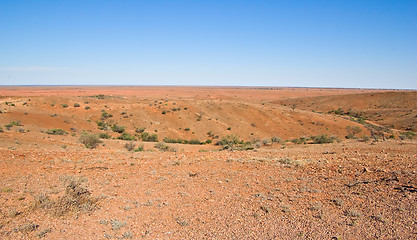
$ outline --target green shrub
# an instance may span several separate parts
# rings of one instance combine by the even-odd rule
[[[85,110],[88,110],[92,108],[88,106],[87,106],[86,105]]]
[[[68,104],[63,104],[61,105],[63,108],[67,108],[68,106]]]
[[[244,143],[244,141],[239,139],[239,137],[235,135],[228,135],[224,137],[219,141],[215,144],[222,146],[223,151],[224,150],[228,149],[229,150],[249,150],[254,148],[252,147],[251,147],[249,142]]]
[[[182,139],[175,139],[167,137],[164,137],[163,142],[168,143],[182,143],[185,141]]]
[[[105,110],[102,110],[101,120],[102,119],[103,120],[113,117],[113,115],[112,114],[108,114]]]
[[[80,104],[78,103],[74,103],[74,107],[80,107]]]
[[[49,129],[45,132],[48,134],[53,135],[64,135],[68,133],[64,130],[62,129],[61,129]]]
[[[192,139],[188,141],[188,144],[197,145],[201,145],[205,143],[200,141],[201,140],[196,139]]]
[[[158,142],[158,135],[156,134],[150,134],[147,132],[142,132],[141,135],[142,140],[146,142]]]
[[[190,127],[189,129],[188,127],[183,130],[185,131],[190,131]]]
[[[107,133],[100,133],[99,136],[100,139],[110,139],[111,137],[112,136]]]
[[[106,122],[100,121],[95,122],[97,123],[98,129],[103,130],[108,130],[109,128],[108,124]]]
[[[296,138],[291,140],[292,143],[297,144],[306,144],[307,139],[303,137],[299,137],[301,138]]]
[[[333,143],[335,139],[335,137],[329,137],[326,135],[320,135],[316,136],[313,136],[312,139],[314,144],[318,144]]]
[[[98,135],[94,134],[83,133],[80,137],[79,140],[81,143],[85,145],[85,147],[91,149],[96,148],[99,143],[101,143],[101,142]]]
[[[135,136],[132,135],[128,133],[124,132],[118,137],[117,138],[121,140],[132,141],[136,140]]]
[[[144,127],[140,128],[135,128],[135,132],[138,133],[143,133],[144,132],[146,128]]]
[[[14,126],[22,126],[24,125],[20,123],[22,122],[18,120],[19,121],[12,121],[8,124],[5,125],[6,128],[9,129]]]
[[[134,150],[135,152],[144,151],[144,146],[145,145],[141,144],[135,149]]]
[[[120,125],[120,126],[116,124],[113,124],[113,126],[111,128],[113,132],[122,133],[125,131],[125,127]]]

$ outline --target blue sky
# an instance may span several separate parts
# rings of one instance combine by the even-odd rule
[[[361,88],[398,88],[417,89],[417,0],[376,0],[322,1],[318,0],[268,1],[204,1],[104,1],[46,1],[0,0],[0,85],[222,85],[255,86],[340,87]]]

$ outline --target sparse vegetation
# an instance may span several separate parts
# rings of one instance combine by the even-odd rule
[[[98,129],[103,130],[109,130],[110,128],[109,126],[106,122],[100,121],[95,122],[97,123]]]
[[[113,117],[113,115],[108,113],[104,110],[102,110],[101,119],[101,120],[105,120],[109,118]]]
[[[68,134],[65,130],[61,129],[48,129],[45,133],[49,134],[50,135],[64,135]]]
[[[51,212],[54,216],[61,216],[65,214],[70,212],[77,213],[87,213],[92,211],[98,208],[97,203],[98,199],[91,197],[91,193],[85,185],[87,179],[82,177],[74,176],[61,176],[60,179],[63,182],[65,190],[64,195],[60,196],[56,201],[50,199],[48,195],[42,194],[36,197],[34,204],[33,203],[34,208],[39,208],[44,209]]]
[[[24,126],[20,123],[22,122],[18,120],[19,121],[11,121],[10,123],[5,125],[5,127],[9,130],[14,126]]]
[[[124,132],[118,137],[117,137],[118,139],[128,141],[132,141],[136,140],[135,136],[132,135],[128,133]]]
[[[133,150],[136,152],[144,151],[144,146],[145,145],[141,144],[135,149]]]
[[[110,221],[111,226],[112,230],[116,231],[125,226],[126,226],[126,222],[121,221],[117,219],[114,219]]]
[[[29,223],[27,223],[22,225],[18,228],[16,230],[21,232],[22,233],[26,234],[30,232],[35,231],[39,226],[40,225],[35,224],[31,222]]]
[[[61,106],[64,108],[68,108],[68,104],[62,104]]]
[[[319,136],[314,136],[310,138],[312,139],[314,144],[319,144],[332,143],[336,140],[339,140],[335,137],[329,137],[326,135],[317,135]]]
[[[112,136],[107,133],[99,133],[99,138],[102,139],[110,139],[111,137]]]
[[[142,141],[149,142],[158,142],[158,135],[156,134],[150,134],[147,132],[143,132],[142,131],[141,136]]]
[[[292,143],[297,144],[306,144],[307,140],[307,138],[303,137],[299,137],[301,138],[296,138],[291,140]]]
[[[259,146],[257,145],[257,141],[249,142],[245,142],[242,140],[240,140],[238,136],[231,134],[233,135],[228,135],[224,136],[221,140],[216,143],[216,145],[222,146],[222,149],[225,150],[232,150],[230,151],[237,150],[252,150]]]
[[[174,139],[167,137],[166,136],[163,140],[163,142],[168,143],[176,143],[185,144],[198,145],[202,145],[206,143],[207,142],[203,142],[197,139],[186,140],[184,139]]]
[[[272,137],[271,140],[272,143],[281,143],[282,142],[281,138],[274,136],[276,137]]]
[[[135,146],[135,143],[131,141],[129,143],[128,141],[125,145],[125,148],[129,151],[130,151],[134,150]]]
[[[155,143],[154,147],[159,150],[165,152],[176,152],[176,149],[169,146],[164,143],[160,142],[156,144]]]
[[[142,133],[147,129],[144,127],[140,128],[135,128],[135,132],[138,133]]]
[[[93,149],[97,147],[101,142],[98,135],[96,134],[92,134],[84,133],[80,136],[79,141],[83,144],[84,144],[86,148]]]
[[[74,107],[80,107],[80,104],[78,103],[74,103]]]
[[[111,128],[113,132],[122,133],[125,131],[125,127],[120,125],[114,124],[113,124]]]
[[[347,126],[346,129],[348,133],[346,137],[348,139],[354,139],[356,134],[360,133],[363,130],[357,126]]]
[[[406,138],[410,139],[410,140],[414,138],[416,134],[413,132],[409,131],[405,133],[401,136],[405,136]]]

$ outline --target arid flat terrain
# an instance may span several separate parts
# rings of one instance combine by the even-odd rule
[[[415,137],[417,118],[417,92],[397,90],[295,88],[202,87],[39,86],[27,87],[0,87],[0,239],[360,239],[417,239],[417,142]]]

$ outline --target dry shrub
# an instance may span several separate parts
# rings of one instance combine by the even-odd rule
[[[80,142],[85,145],[86,148],[92,149],[97,147],[97,145],[101,143],[101,142],[98,135],[94,134],[83,133],[79,139]]]
[[[64,184],[65,191],[63,195],[59,197],[56,201],[51,200],[46,194],[42,194],[38,196],[35,200],[34,207],[39,208],[45,209],[49,211],[56,216],[61,216],[67,213],[72,212],[77,214],[80,213],[86,213],[94,211],[98,207],[97,204],[98,199],[91,197],[91,193],[89,192],[87,187],[85,186],[86,178],[74,176],[61,176],[60,179]]]

